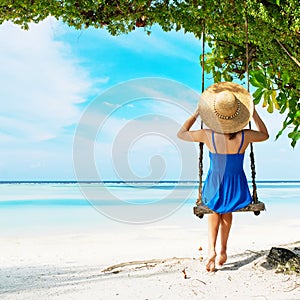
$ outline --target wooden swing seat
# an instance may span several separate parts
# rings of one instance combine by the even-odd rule
[[[257,203],[252,203],[250,204],[246,207],[236,211],[234,212],[249,212],[253,211],[256,216],[258,216],[259,215],[261,211],[265,211],[265,204],[262,202],[258,201]],[[200,204],[195,206],[194,206],[193,210],[195,215],[199,217],[199,218],[203,218],[204,214],[210,214],[214,212],[211,210],[206,206],[202,204]]]

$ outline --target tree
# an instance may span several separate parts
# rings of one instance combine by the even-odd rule
[[[200,39],[205,29],[206,41],[212,52],[205,54],[205,70],[213,75],[215,82],[223,80],[230,81],[236,78],[243,79],[248,69],[251,85],[256,89],[253,94],[255,104],[260,102],[271,114],[275,108],[286,117],[277,139],[287,127],[293,148],[300,138],[300,80],[299,76],[300,64],[300,9],[299,0],[222,0],[218,1],[208,0],[189,1],[179,0],[166,1],[156,0],[149,1],[135,0],[65,0],[20,0],[16,1],[8,0],[0,5],[0,25],[7,19],[27,29],[30,22],[39,22],[51,15],[77,29],[91,27],[100,28],[104,27],[113,35],[131,32],[138,27],[143,27],[146,33],[150,34],[152,25],[157,24],[165,31],[182,29],[193,34]],[[248,26],[248,68],[246,64],[246,39],[245,22],[246,18]]]

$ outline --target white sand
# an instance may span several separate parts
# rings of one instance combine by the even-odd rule
[[[205,260],[206,252],[207,219],[200,220],[192,216],[183,219],[175,215],[158,223],[143,225],[112,224],[111,229],[96,229],[92,231],[70,232],[65,233],[53,232],[46,235],[27,233],[18,236],[12,234],[0,239],[0,299],[7,299],[281,299],[300,299],[299,276],[278,274],[267,266],[265,257],[272,246],[300,247],[300,220],[294,217],[277,217],[275,213],[271,219],[266,212],[256,218],[251,214],[235,215],[234,222],[229,242],[229,260],[222,268],[211,274],[205,271],[205,262],[198,259],[202,256]],[[102,272],[106,268],[115,264],[139,260],[168,259],[163,263],[135,264],[121,267],[108,272]],[[188,279],[184,279],[183,269]],[[199,245],[204,249],[198,252]]]

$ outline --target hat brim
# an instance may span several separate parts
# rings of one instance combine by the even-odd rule
[[[252,117],[254,109],[254,105],[250,94],[245,88],[238,84],[231,82],[221,82],[212,85],[205,90],[202,94],[200,98],[198,106],[199,114],[205,125],[209,128],[216,132],[223,133],[232,133],[237,132],[245,128],[250,121]],[[240,101],[240,110],[238,115],[231,119],[222,119],[217,116],[214,110],[214,102],[217,94],[224,91],[229,91],[234,94],[236,98]]]

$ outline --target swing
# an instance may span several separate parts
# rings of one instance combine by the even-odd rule
[[[256,171],[255,170],[255,163],[254,156],[253,145],[254,144],[250,143],[250,158],[251,164],[252,186],[253,189],[252,194],[252,202],[248,206],[234,212],[253,212],[257,217],[260,213],[260,212],[265,210],[265,204],[258,200],[257,192],[257,188],[255,180]],[[205,214],[209,214],[214,212],[206,206],[202,204],[202,189],[203,181],[202,183],[203,171],[203,143],[199,143],[199,175],[198,198],[196,204],[193,209],[195,215],[202,219]],[[248,68],[249,62],[249,52],[248,45],[249,47],[248,38],[248,19],[246,14],[245,22],[246,44],[246,65],[247,83],[247,87],[248,93],[250,89]],[[204,25],[202,35],[202,58],[201,62],[202,68],[202,94],[204,91],[204,65],[205,43],[205,23]],[[203,129],[203,121],[201,121],[201,129]],[[251,130],[251,121],[248,126]]]

